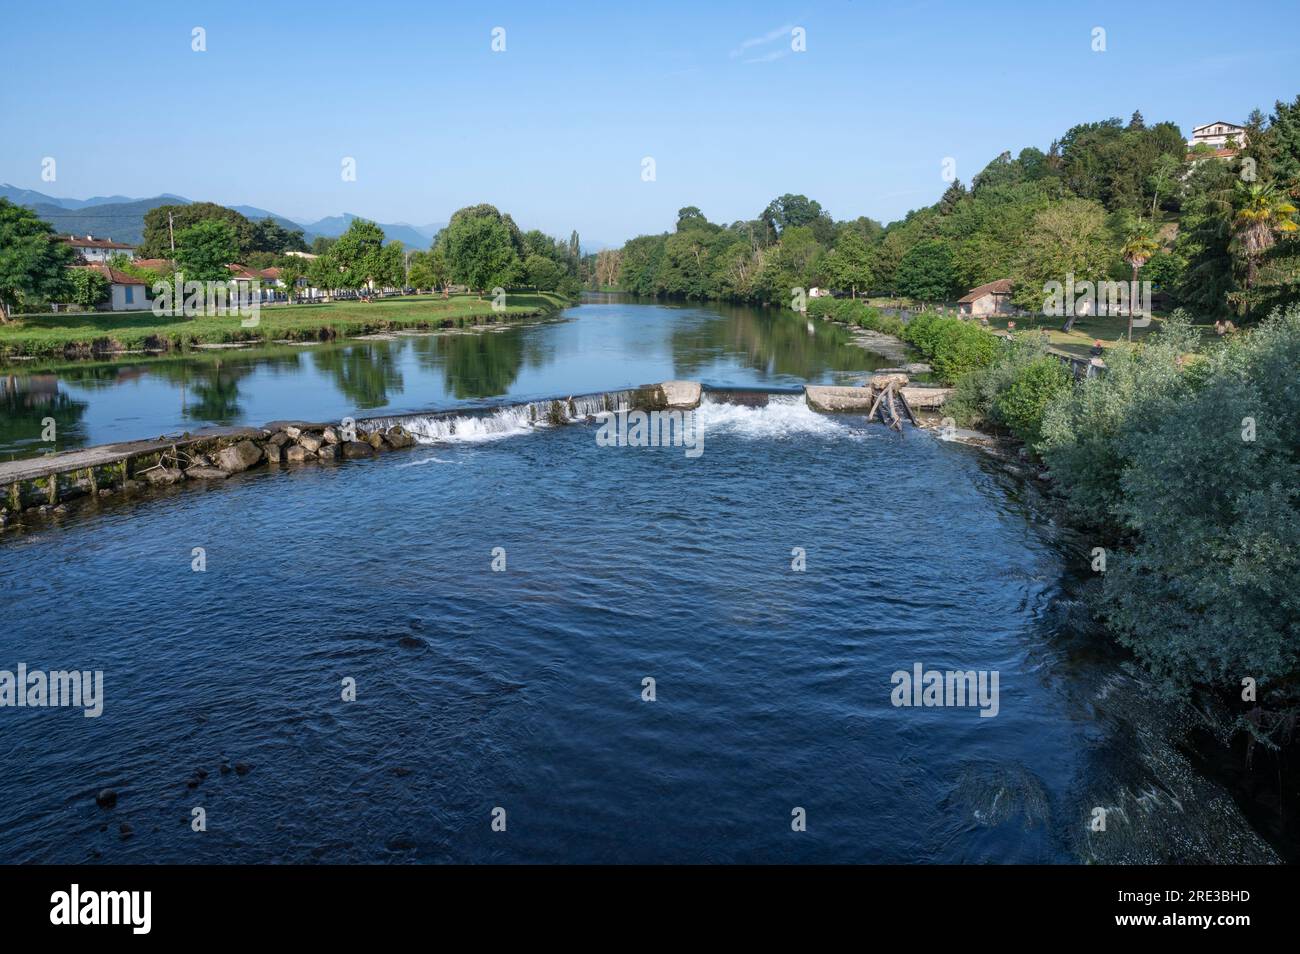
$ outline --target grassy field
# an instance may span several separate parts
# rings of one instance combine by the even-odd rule
[[[1089,357],[1094,341],[1100,340],[1103,348],[1109,348],[1121,341],[1127,341],[1128,318],[1119,316],[1094,316],[1078,318],[1068,334],[1061,330],[1066,319],[1058,317],[1029,316],[1009,319],[1003,316],[989,316],[989,327],[996,330],[1005,330],[1009,320],[1016,321],[1016,331],[1039,330],[1047,332],[1051,344],[1059,350],[1081,357]],[[1151,323],[1145,327],[1133,327],[1133,340],[1136,344],[1150,334],[1158,332],[1164,320],[1159,316],[1153,316]],[[1206,339],[1215,338],[1212,322],[1197,326]]]
[[[570,304],[560,296],[546,293],[508,294],[505,312],[494,313],[490,298],[470,295],[393,297],[369,302],[351,301],[329,303],[262,306],[256,327],[244,327],[238,315],[219,317],[156,317],[150,312],[102,312],[24,316],[0,327],[0,357],[33,356],[150,349],[176,349],[196,344],[286,340],[320,340],[398,329],[431,329],[446,326],[466,326],[490,320],[515,319],[554,313]]]

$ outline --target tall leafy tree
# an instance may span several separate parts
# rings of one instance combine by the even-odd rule
[[[866,241],[855,229],[842,230],[834,248],[824,257],[823,271],[832,287],[840,289],[849,288],[852,296],[856,299],[859,289],[866,290],[872,282],[871,253]]]
[[[89,267],[70,268],[68,277],[71,290],[71,301],[87,309],[94,308],[109,298],[111,285],[107,277],[96,269]]]
[[[172,237],[176,236],[178,246],[180,232],[201,222],[212,220],[223,222],[230,226],[236,242],[236,251],[230,260],[240,260],[246,253],[258,250],[253,223],[237,211],[209,202],[157,206],[144,215],[144,237],[138,252],[141,258],[170,258]]]
[[[1025,237],[1021,254],[1013,272],[1015,302],[1035,312],[1043,308],[1044,288],[1049,282],[1066,283],[1071,275],[1076,282],[1107,280],[1112,264],[1117,264],[1113,240],[1107,226],[1105,209],[1098,202],[1072,197],[1049,206],[1035,215],[1030,231]]]
[[[503,287],[517,280],[522,269],[520,260],[507,217],[501,216],[494,207],[487,205],[458,210],[442,235],[440,242],[453,278],[480,292],[499,286]]]
[[[52,227],[29,210],[0,197],[0,322],[9,322],[12,311],[26,298],[38,299],[57,296],[67,289],[66,266],[72,263],[75,257],[68,246],[53,239]]]
[[[177,246],[175,256],[178,271],[182,272],[186,281],[228,281],[232,275],[226,266],[237,261],[239,249],[234,229],[227,222],[211,219],[201,221],[185,229],[176,236]]]
[[[951,250],[947,243],[937,240],[929,240],[919,243],[905,254],[899,264],[896,281],[900,291],[907,297],[924,302],[941,302],[949,299],[956,287]]]

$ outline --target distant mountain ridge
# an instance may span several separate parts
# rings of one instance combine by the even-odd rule
[[[61,198],[3,183],[0,187],[0,197],[30,208],[60,234],[93,235],[127,243],[143,242],[144,215],[157,206],[172,204],[191,204],[193,200],[173,194],[163,194],[150,198],[132,198],[124,196],[99,196],[86,199]],[[308,244],[317,236],[336,237],[341,235],[356,216],[350,213],[324,218],[315,223],[304,224],[265,209],[246,205],[226,206],[253,220],[269,217],[288,230],[301,229]],[[411,226],[405,223],[379,223],[388,241],[399,240],[408,248],[427,249],[432,239],[444,225]]]

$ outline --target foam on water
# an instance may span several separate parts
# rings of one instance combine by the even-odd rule
[[[399,423],[422,444],[482,443],[526,434],[559,420],[569,423],[603,419],[616,409],[629,406],[632,392],[623,391],[520,404],[478,413],[439,413],[375,419],[363,423],[367,426],[388,427]],[[781,439],[812,436],[827,438],[861,440],[869,436],[866,430],[851,427],[842,419],[811,410],[802,394],[771,394],[764,403],[739,402],[726,398],[717,399],[706,393],[694,415],[706,434],[731,434],[750,439]]]
[[[727,433],[751,439],[781,439],[812,436],[861,440],[867,436],[866,431],[849,427],[843,420],[813,410],[801,395],[773,395],[765,405],[753,406],[728,402],[714,402],[706,394],[697,412],[706,436]]]

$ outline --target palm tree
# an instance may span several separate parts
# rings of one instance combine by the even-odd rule
[[[1291,216],[1298,211],[1286,195],[1280,192],[1272,185],[1262,186],[1256,183],[1248,186],[1238,181],[1238,209],[1232,221],[1232,246],[1247,262],[1247,286],[1246,309],[1248,313],[1250,304],[1249,293],[1254,287],[1261,257],[1276,243],[1275,232],[1290,233],[1300,228]]]
[[[1140,220],[1129,234],[1121,250],[1122,258],[1132,266],[1133,291],[1136,292],[1139,270],[1159,250],[1160,245],[1147,225]],[[1132,341],[1133,312],[1136,302],[1136,294],[1130,294],[1128,313],[1128,341]]]

